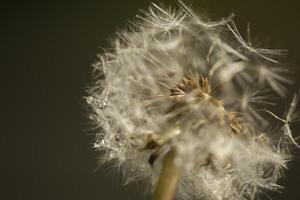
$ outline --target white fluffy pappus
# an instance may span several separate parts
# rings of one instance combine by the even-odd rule
[[[288,147],[292,144],[298,145],[291,134],[290,124],[294,118],[297,99],[295,94],[286,116],[281,118],[270,111],[273,104],[270,94],[276,94],[280,97],[285,97],[290,80],[284,76],[289,71],[275,58],[281,55],[282,51],[255,48],[243,40],[237,29],[231,16],[216,22],[205,21],[179,0],[180,9],[163,9],[154,3],[147,11],[143,11],[127,29],[119,33],[112,43],[112,49],[104,52],[94,66],[96,82],[88,90],[89,95],[86,99],[90,108],[90,117],[94,123],[96,132],[95,148],[101,152],[101,161],[106,162],[112,161],[125,173],[124,182],[143,181],[146,189],[151,191],[158,179],[163,158],[171,148],[176,150],[175,164],[182,169],[181,179],[177,187],[176,199],[240,200],[245,199],[255,199],[257,195],[268,190],[277,190],[281,188],[277,183],[290,156]]]

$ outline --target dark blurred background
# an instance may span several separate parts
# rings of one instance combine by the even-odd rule
[[[81,97],[85,94],[84,89],[91,81],[91,65],[96,59],[96,54],[101,52],[100,47],[108,47],[108,41],[116,30],[124,27],[128,19],[133,19],[139,9],[146,9],[151,3],[147,0],[128,0],[68,1],[53,1],[48,2],[36,1],[12,1],[2,2],[0,7],[1,53],[0,65],[1,69],[1,97],[0,174],[0,199],[7,200],[120,200],[149,199],[136,190],[135,186],[123,187],[119,175],[106,168],[97,169],[97,153],[93,151],[91,143],[93,137],[86,131],[88,124]],[[299,54],[300,44],[300,6],[297,1],[245,0],[194,0],[187,4],[192,3],[195,10],[209,14],[214,20],[235,13],[235,19],[240,30],[244,35],[248,21],[252,26],[252,37],[267,47],[279,47],[289,50],[289,55],[285,59],[288,65],[295,66],[295,77],[300,79],[300,58]],[[268,193],[274,200],[300,200],[300,162],[299,153],[296,153],[296,159],[291,163],[285,179],[280,182],[286,187],[281,194]],[[166,5],[175,5],[176,1],[166,1],[161,1]],[[294,88],[299,88],[300,83],[297,79]],[[261,199],[269,199],[265,196]]]

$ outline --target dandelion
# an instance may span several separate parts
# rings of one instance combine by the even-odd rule
[[[222,200],[253,199],[269,190],[278,190],[282,188],[277,183],[290,157],[289,147],[292,143],[297,145],[290,128],[291,123],[295,118],[297,94],[292,100],[286,116],[280,117],[272,112],[273,100],[272,95],[286,97],[287,85],[292,82],[286,76],[288,71],[276,58],[284,53],[284,51],[256,48],[242,38],[233,22],[233,15],[218,21],[205,21],[179,0],[180,9],[163,9],[154,3],[147,11],[143,11],[125,30],[119,33],[112,43],[112,49],[103,53],[94,67],[96,78],[95,84],[89,88],[89,95],[86,99],[91,109],[90,116],[95,125],[96,135],[94,147],[102,153],[101,158],[103,162],[112,162],[123,171],[125,183],[142,181],[146,189],[153,193],[154,199],[161,200],[171,200],[175,195],[177,199],[203,199]]]

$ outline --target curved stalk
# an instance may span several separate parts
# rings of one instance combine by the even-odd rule
[[[174,196],[176,189],[177,184],[179,180],[181,173],[181,171],[179,167],[174,164],[174,161],[176,153],[174,149],[171,149],[166,155],[162,167],[160,176],[153,194],[153,200],[172,200]]]

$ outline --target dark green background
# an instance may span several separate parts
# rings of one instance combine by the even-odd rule
[[[92,136],[86,130],[88,126],[81,98],[84,94],[84,88],[91,80],[91,65],[96,59],[96,54],[101,52],[100,47],[108,47],[108,40],[113,34],[116,29],[124,27],[127,19],[132,19],[139,9],[148,7],[150,1],[134,0],[100,0],[92,2],[62,1],[43,2],[39,1],[6,2],[1,5],[1,34],[1,57],[0,61],[1,73],[1,90],[0,163],[0,199],[8,200],[126,200],[143,199],[134,186],[126,187],[121,187],[120,176],[115,175],[111,170],[102,168],[97,171],[97,153],[93,152],[91,145]],[[299,50],[300,46],[300,7],[296,1],[228,0],[193,0],[193,6],[201,12],[209,13],[211,17],[215,19],[235,13],[237,25],[243,34],[247,23],[251,21],[253,38],[269,47],[279,47],[289,49],[289,55],[286,59],[288,64],[295,67],[295,79],[300,78],[299,70],[300,62]],[[269,193],[274,199],[289,200],[300,200],[300,168],[299,155],[296,159],[291,165],[286,178],[282,182],[286,187],[281,194]],[[162,1],[166,4],[174,5],[176,1]],[[295,88],[299,88],[300,82],[296,80]]]

